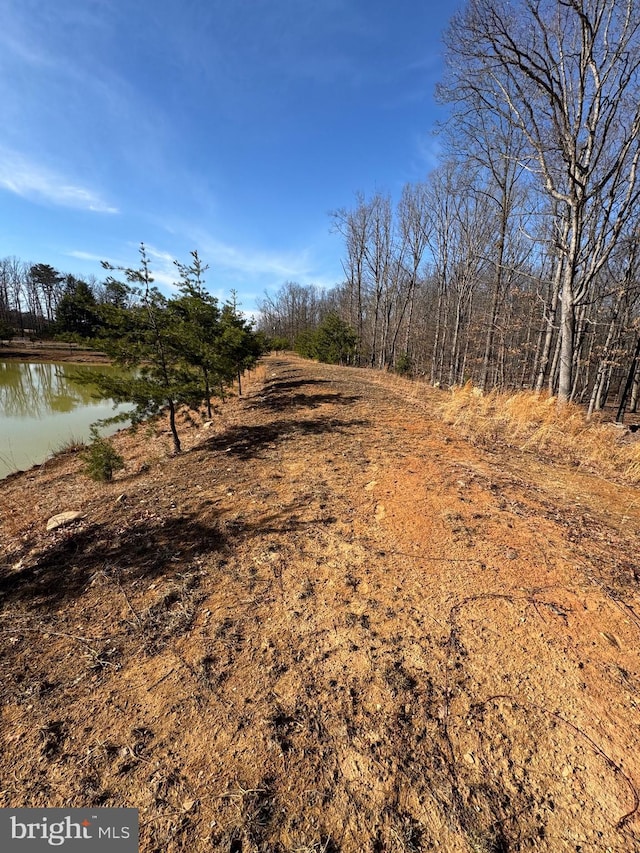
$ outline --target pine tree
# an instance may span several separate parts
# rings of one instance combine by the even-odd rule
[[[103,262],[105,269],[123,272],[126,279],[131,307],[125,308],[110,303],[102,307],[102,314],[105,324],[96,344],[112,358],[114,363],[131,371],[126,375],[114,376],[104,374],[92,377],[103,396],[113,399],[115,403],[133,403],[133,411],[116,417],[121,420],[130,419],[136,424],[167,409],[175,454],[182,450],[176,423],[176,409],[180,405],[198,406],[203,398],[203,389],[196,370],[184,359],[184,331],[175,321],[175,317],[168,307],[168,301],[153,284],[149,261],[145,246],[140,244],[140,268],[115,267]]]
[[[59,334],[67,338],[78,339],[93,338],[98,332],[100,324],[100,318],[96,298],[89,286],[85,282],[69,276],[64,294],[58,303],[56,311],[56,329]]]
[[[251,322],[244,319],[239,312],[235,291],[232,291],[232,299],[223,306],[220,320],[221,334],[217,342],[217,352],[220,375],[222,381],[232,382],[235,377],[238,383],[238,394],[242,395],[242,386],[241,377],[243,372],[253,367],[265,350],[266,344],[262,335],[256,333]]]
[[[99,334],[91,344],[108,354],[115,363],[129,371],[125,375],[79,374],[81,381],[97,385],[101,395],[120,403],[133,404],[133,410],[106,420],[112,421],[131,419],[134,425],[167,409],[175,453],[180,453],[181,444],[176,425],[176,410],[182,404],[196,409],[204,401],[211,418],[211,399],[214,385],[224,394],[224,386],[238,379],[240,392],[241,373],[253,365],[265,349],[263,339],[239,313],[235,297],[220,310],[216,299],[205,289],[203,276],[207,268],[194,250],[190,264],[175,263],[181,275],[178,296],[168,300],[154,285],[146,248],[141,243],[139,268],[116,267],[104,262],[104,269],[123,272],[126,284],[109,277],[104,291],[116,295],[117,299],[104,301],[98,308],[101,324]]]
[[[330,313],[319,326],[315,334],[315,352],[318,359],[326,363],[345,365],[353,361],[356,352],[357,336],[355,330],[335,313]]]
[[[191,265],[174,262],[181,275],[181,279],[178,285],[180,296],[170,301],[169,306],[177,324],[176,333],[180,342],[183,359],[200,372],[203,385],[203,396],[207,408],[208,418],[212,417],[211,401],[214,385],[225,379],[221,369],[218,351],[218,343],[221,335],[220,312],[217,299],[205,290],[203,276],[208,267],[202,264],[197,251],[193,251]]]

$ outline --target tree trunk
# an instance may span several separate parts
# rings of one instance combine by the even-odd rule
[[[558,334],[556,338],[553,357],[548,376],[548,389],[551,396],[557,394],[558,376],[558,369],[561,345],[561,334]]]
[[[569,402],[573,389],[573,384],[575,349],[576,311],[575,283],[576,261],[579,249],[580,226],[579,211],[575,207],[571,211],[571,233],[565,262],[562,286],[560,330],[561,339],[560,352],[558,389],[558,403],[563,404]]]
[[[409,307],[409,311],[406,325],[404,349],[406,354],[411,355],[410,351],[410,347],[412,327],[414,309],[416,285],[415,279],[412,279],[408,305]]]
[[[588,418],[592,415],[594,411],[602,408],[602,398],[606,380],[607,366],[609,362],[610,354],[616,323],[615,316],[611,321],[606,341],[601,355],[597,372],[588,408]]]
[[[178,455],[181,451],[181,444],[176,427],[175,410],[175,406],[174,402],[171,398],[169,401],[169,412],[170,428],[172,435],[174,448],[174,452]]]
[[[520,388],[528,387],[532,387],[532,382],[535,371],[535,357],[531,368],[529,364],[532,351],[531,343],[535,305],[532,299],[530,310],[528,316],[528,321],[526,339],[523,347],[525,354],[519,384]],[[530,373],[529,379],[526,378],[529,371]]]
[[[505,249],[507,225],[507,212],[503,202],[501,213],[500,235],[497,250],[497,258],[495,264],[495,274],[489,322],[487,331],[480,384],[481,389],[486,392],[490,367],[492,359],[495,333],[501,296],[503,287],[503,268]]]
[[[442,346],[440,338],[441,338],[442,320],[444,297],[444,289],[441,282],[438,282],[438,299],[433,347],[432,352],[431,375],[431,384],[435,386],[440,384],[442,377],[438,370],[438,364],[439,354]]]
[[[205,368],[203,370],[205,385],[206,402],[207,412],[208,418],[210,419],[214,416],[212,415],[211,398],[212,394],[210,384],[208,372]]]
[[[635,350],[626,383],[621,398],[616,418],[616,422],[623,423],[628,397],[635,379],[640,358],[640,336],[637,341]]]
[[[629,406],[629,410],[632,414],[637,412],[639,396],[640,396],[640,372],[636,363],[635,375],[633,380],[630,401]]]
[[[456,303],[455,325],[454,328],[450,354],[449,386],[453,387],[458,382],[459,360],[459,339],[461,324],[461,300],[459,294]]]
[[[561,254],[557,256],[551,292],[551,298],[548,310],[545,307],[545,317],[547,326],[541,356],[539,362],[538,374],[535,386],[535,391],[541,391],[544,385],[552,344],[556,321],[561,281],[563,269],[563,258]],[[562,241],[564,242],[568,233],[568,221],[564,226]]]

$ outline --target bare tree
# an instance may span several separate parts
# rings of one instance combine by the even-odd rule
[[[423,265],[425,253],[428,245],[427,235],[428,221],[428,192],[426,183],[405,184],[397,211],[398,227],[406,253],[406,285],[405,300],[402,306],[400,319],[405,321],[405,337],[404,346],[405,354],[410,355],[410,344],[412,336],[412,326],[415,302],[415,296]],[[397,326],[396,339],[401,326]],[[394,351],[396,343],[394,338]]]
[[[470,163],[466,168],[459,163],[448,161],[430,175],[428,243],[432,253],[438,286],[437,308],[431,372],[432,382],[439,384],[446,381],[450,386],[463,380],[468,337],[474,293],[479,284],[486,279],[487,258],[492,232],[492,223],[487,204],[487,197],[474,183],[474,170]]]
[[[361,365],[364,336],[365,304],[366,299],[365,260],[370,230],[370,208],[361,192],[356,197],[357,205],[354,210],[340,209],[332,213],[333,225],[334,229],[343,236],[345,242],[346,258],[343,262],[343,267],[349,300],[349,323],[357,329],[358,339],[355,359],[357,364]]]
[[[561,217],[570,223],[562,249],[563,261],[561,292],[559,398],[564,401],[571,396],[574,364],[576,310],[587,297],[593,280],[604,265],[639,197],[640,121],[639,75],[640,61],[640,17],[637,0],[521,0],[517,5],[503,0],[470,0],[465,10],[454,18],[446,38],[451,71],[522,133],[535,160],[535,174],[545,192],[556,201]]]
[[[623,359],[626,348],[623,343],[628,327],[632,325],[632,311],[640,296],[640,288],[638,277],[640,270],[640,247],[636,235],[632,234],[629,239],[622,242],[620,246],[619,257],[612,259],[616,262],[605,282],[610,292],[603,295],[601,301],[608,309],[608,318],[606,338],[599,348],[596,376],[592,387],[588,410],[589,415],[604,407],[611,387],[614,371]]]
[[[285,282],[274,295],[266,294],[258,305],[260,313],[259,328],[268,335],[286,338],[292,348],[300,335],[314,329],[321,321],[330,309],[325,295],[320,288],[314,285],[303,286],[295,282]]]
[[[370,225],[365,246],[365,274],[371,296],[370,337],[371,342],[370,363],[371,367],[384,365],[384,308],[383,299],[388,290],[392,261],[392,213],[390,196],[377,193],[368,204]]]
[[[495,227],[495,239],[488,257],[493,266],[480,385],[485,390],[490,383],[490,374],[494,366],[494,341],[500,330],[500,312],[505,303],[508,288],[518,265],[520,252],[514,250],[519,234],[525,226],[528,215],[522,206],[527,193],[527,178],[525,167],[527,160],[527,146],[525,137],[512,121],[495,108],[495,99],[489,98],[489,93],[479,91],[472,80],[465,80],[462,86],[458,67],[436,89],[440,100],[454,107],[446,127],[445,139],[450,152],[464,161],[470,161],[484,174],[484,190],[494,209]]]
[[[7,279],[8,285],[9,297],[15,323],[23,336],[25,329],[24,322],[24,312],[27,306],[27,284],[29,276],[29,266],[14,256],[3,259],[3,272]]]

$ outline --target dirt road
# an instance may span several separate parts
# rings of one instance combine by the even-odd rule
[[[6,546],[0,575],[2,691],[0,806],[125,805],[140,808],[141,851],[179,851],[358,853],[362,851],[632,851],[640,849],[640,717],[639,492],[504,448],[480,450],[457,436],[431,413],[432,391],[370,372],[318,365],[288,356],[271,356],[249,383],[246,398],[230,402],[211,428],[191,428],[183,456],[169,460],[156,450],[168,436],[119,437],[130,464],[120,479],[108,486],[87,483],[73,457],[4,482],[0,537]],[[46,518],[68,508],[86,514],[76,525],[45,533]]]

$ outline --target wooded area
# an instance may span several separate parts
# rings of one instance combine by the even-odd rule
[[[438,89],[441,101],[451,107],[450,120],[441,130],[443,160],[424,182],[408,184],[394,208],[390,194],[356,195],[354,207],[333,212],[333,226],[343,239],[344,282],[329,292],[289,283],[262,303],[263,329],[293,342],[330,312],[336,312],[357,331],[358,343],[352,363],[421,374],[437,385],[450,386],[470,381],[484,389],[547,388],[561,400],[575,400],[597,410],[611,403],[636,411],[640,384],[640,329],[638,320],[640,103],[640,10],[634,0],[521,0],[517,8],[500,0],[473,0],[452,21],[445,36],[447,72]]]

